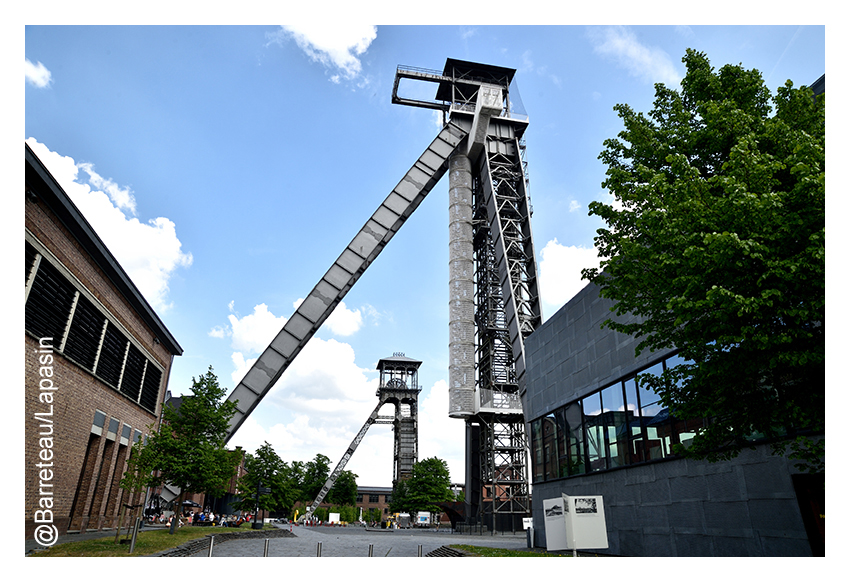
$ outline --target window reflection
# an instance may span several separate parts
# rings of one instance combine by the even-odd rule
[[[625,465],[627,461],[629,428],[628,417],[634,414],[626,410],[622,384],[618,383],[604,389],[601,394],[605,433],[608,449],[609,467],[615,467]]]
[[[558,465],[557,434],[558,434],[554,413],[551,413],[544,418],[542,424],[543,463],[544,478],[548,480],[559,476]]]
[[[543,456],[542,433],[542,420],[538,419],[531,422],[532,442],[532,473],[534,482],[538,482],[543,481]]]
[[[675,411],[671,411],[670,418],[674,442],[680,444],[686,448],[692,444],[693,439],[704,426],[704,422],[702,418],[694,419],[685,419],[679,418]],[[669,358],[665,362],[665,369],[673,368],[681,364],[692,363],[678,354]],[[681,380],[676,384],[681,385]]]
[[[638,379],[638,395],[640,403],[640,414],[646,437],[644,450],[647,460],[665,458],[671,454],[672,436],[667,408],[663,407],[658,394],[650,388],[648,384]],[[660,362],[641,373],[660,377],[663,371],[663,364]]]
[[[588,470],[592,472],[607,468],[604,431],[605,431],[601,405],[600,394],[596,393],[582,400],[584,417]]]
[[[587,471],[584,454],[585,446],[582,427],[582,408],[580,402],[576,402],[567,406],[564,410],[565,423],[567,427],[567,433],[569,437],[568,453],[569,463],[569,475],[583,474]]]
[[[558,477],[566,477],[570,475],[569,432],[569,426],[566,420],[564,408],[560,408],[554,412],[555,422],[557,429],[557,435],[556,440],[558,452]]]
[[[636,376],[647,373],[660,376],[665,367],[670,367],[686,362],[680,356],[672,356],[664,362],[660,362],[621,382],[616,383],[558,409],[531,423],[532,473],[535,482],[560,478],[670,457],[673,453],[673,445],[679,443],[687,447],[704,424],[702,419],[679,419],[665,407],[658,394]]]

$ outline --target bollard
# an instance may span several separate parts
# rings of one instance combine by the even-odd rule
[[[214,536],[210,536],[210,544],[208,552],[208,557],[212,557],[213,551],[214,540]]]
[[[373,544],[369,544],[368,553],[368,557],[373,557]]]
[[[322,553],[322,542],[318,542],[317,547],[317,557],[321,557]]]
[[[132,554],[134,550],[141,521],[141,518],[136,518],[136,520],[132,535],[129,551],[130,554]]]
[[[422,557],[423,553],[422,552],[422,545],[419,545],[418,548],[418,557]]]
[[[268,557],[269,551],[269,541],[271,541],[267,538],[266,537],[264,544],[264,557]]]

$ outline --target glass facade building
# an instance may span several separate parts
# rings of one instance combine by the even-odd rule
[[[590,284],[542,324],[526,341],[526,391],[523,401],[530,436],[533,538],[535,546],[547,547],[544,501],[563,496],[603,496],[608,545],[598,553],[623,556],[823,556],[823,481],[796,469],[794,460],[773,454],[772,444],[757,441],[734,458],[713,463],[676,454],[679,445],[686,447],[704,424],[702,419],[682,418],[666,406],[643,378],[658,375],[682,361],[674,350],[636,352],[639,339],[609,330],[602,324],[612,316],[612,302],[599,296],[598,288]],[[615,316],[624,324],[634,320],[634,315]]]
[[[658,395],[641,381],[640,374],[660,375],[667,367],[674,367],[683,360],[675,354],[573,401],[531,421],[531,452],[532,482],[537,483],[621,467],[674,456],[673,445],[680,444],[686,447],[703,424],[703,419],[680,419],[663,405]]]

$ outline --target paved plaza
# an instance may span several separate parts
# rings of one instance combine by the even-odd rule
[[[268,557],[317,557],[321,543],[321,557],[368,557],[371,543],[373,557],[418,557],[420,549],[423,556],[444,546],[460,544],[523,550],[527,548],[525,531],[516,534],[478,535],[464,535],[452,533],[448,530],[441,532],[430,530],[377,530],[360,527],[311,527],[295,526],[291,529],[295,537],[269,538]],[[217,546],[213,541],[213,557],[263,557],[265,545],[265,539],[229,540]],[[208,549],[204,549],[190,557],[208,557]],[[279,527],[289,530],[289,525]]]

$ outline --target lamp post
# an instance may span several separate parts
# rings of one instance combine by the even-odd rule
[[[252,525],[252,529],[263,529],[263,523],[258,523],[257,518],[259,511],[259,498],[261,494],[267,494],[271,493],[271,488],[263,487],[261,481],[258,481],[256,497],[255,511],[254,516],[254,521]]]

